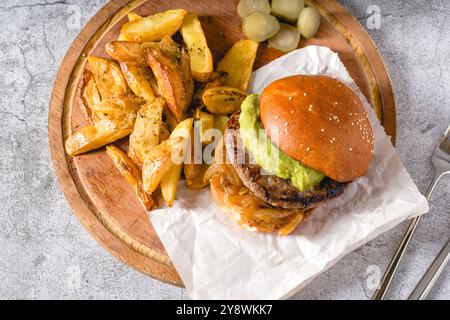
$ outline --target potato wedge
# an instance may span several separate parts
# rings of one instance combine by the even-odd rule
[[[173,139],[177,140],[179,137],[184,138],[182,139],[186,141],[190,138],[190,134],[193,126],[194,120],[194,118],[187,118],[179,123],[173,131],[170,136],[171,141]]]
[[[133,12],[131,12],[127,14],[127,17],[130,22],[138,20],[142,18],[143,17]],[[126,34],[120,33],[118,40],[121,41],[125,41],[127,37]]]
[[[255,59],[259,43],[251,40],[238,40],[226,54],[218,64],[217,69],[219,71],[226,72],[227,76],[224,81],[224,85],[235,88],[243,92],[247,92],[247,87],[253,70],[253,66]]]
[[[124,76],[131,90],[135,95],[144,99],[148,101],[153,100],[155,97],[152,86],[151,79],[153,75],[149,67],[142,65],[131,63],[120,62],[120,66]]]
[[[195,87],[193,98],[191,104],[195,106],[199,105],[203,105],[202,96],[205,90],[215,87],[223,86],[223,82],[227,74],[224,72],[213,72],[208,82],[204,83],[197,83]]]
[[[174,10],[170,10],[129,22],[123,25],[121,29],[121,33],[126,40],[138,42],[155,41],[159,41],[165,36],[172,36],[178,31],[182,24],[184,17],[187,13],[184,9],[176,9]]]
[[[189,146],[187,150],[189,154],[186,154],[185,159],[183,166],[183,171],[186,179],[187,185],[192,184],[193,179],[200,175],[202,167],[202,150],[201,143],[199,137],[195,140],[196,138],[194,134],[194,127],[191,131],[190,136]]]
[[[151,195],[144,192],[143,187],[141,170],[137,166],[123,151],[116,146],[111,144],[106,147],[106,152],[110,157],[113,161],[116,167],[128,183],[132,186],[134,190],[145,210],[149,211],[155,206],[155,202]]]
[[[162,196],[166,204],[170,207],[172,207],[174,203],[178,185],[181,176],[182,164],[174,164],[166,174],[161,181],[161,190]]]
[[[194,79],[201,82],[205,82],[209,80],[213,71],[213,59],[212,54],[209,48],[200,22],[197,15],[194,13],[187,13],[184,19],[184,21],[181,27],[180,32],[188,49],[190,60],[191,71]]]
[[[213,129],[214,127],[214,115],[207,112],[201,111],[201,109],[196,109],[194,115],[194,119],[200,123],[200,140],[203,145],[206,145],[212,142],[211,137],[206,135],[205,133],[209,130]]]
[[[181,146],[181,150],[177,153],[173,152],[172,159],[176,164],[181,164],[184,160],[185,151],[188,149],[189,145],[190,134],[192,130],[193,126],[194,120],[193,118],[188,118],[178,124],[171,134],[169,140],[173,145],[177,146],[177,142],[180,138],[182,139]]]
[[[92,70],[93,75],[102,99],[118,95],[123,95],[127,93],[127,87],[126,83],[119,66],[111,60],[90,56],[88,60]]]
[[[184,139],[181,137],[176,138],[178,139],[167,140],[155,147],[147,157],[144,162],[142,170],[143,183],[143,187],[144,191],[150,194],[154,192],[158,187],[160,183],[163,178],[173,165],[174,163],[172,160],[172,153],[181,152],[183,147]]]
[[[161,190],[163,198],[168,206],[173,206],[177,189],[181,174],[181,171],[183,166],[181,161],[176,161],[166,174],[161,181]],[[181,122],[175,129],[172,133],[168,141],[174,146],[173,152],[180,147],[176,147],[179,143],[180,140],[182,148],[180,151],[179,156],[182,158],[178,160],[182,160],[184,157],[184,153],[186,149],[190,138],[190,134],[192,130],[193,122],[193,118],[189,118]],[[172,160],[175,160],[175,154],[172,154]]]
[[[141,167],[146,157],[152,150],[155,147],[160,143],[160,135],[162,124],[162,115],[164,107],[166,104],[164,99],[160,98],[156,98],[153,100],[148,102],[139,110],[132,134],[130,136],[129,153],[131,158]]]
[[[102,121],[98,124],[81,128],[66,140],[65,147],[67,154],[73,157],[74,156],[88,152],[102,147],[123,138],[132,132],[134,121],[125,126],[119,127],[112,121]]]
[[[71,156],[73,156],[94,150],[120,139],[130,134],[134,127],[137,113],[144,101],[140,98],[128,96],[118,96],[109,98],[102,101],[96,105],[93,111],[93,115],[94,125],[84,127],[80,129],[67,139],[65,144],[67,153]]]
[[[114,123],[119,124],[123,122],[128,123],[130,117],[135,119],[137,113],[145,102],[146,101],[141,98],[129,95],[119,95],[110,97],[103,100],[99,103],[94,106],[92,112],[92,117],[95,123],[101,120],[106,120],[116,122]]]
[[[142,18],[143,18],[143,17],[136,13],[132,12],[131,12],[127,14],[128,19],[130,22],[133,21],[138,20]]]
[[[215,87],[206,90],[203,94],[202,99],[204,104],[209,112],[220,115],[225,115],[230,114],[238,110],[246,97],[245,93],[237,89],[230,87]]]
[[[105,45],[105,50],[109,56],[113,59],[121,62],[134,63],[142,65],[147,65],[147,55],[146,50],[151,47],[155,47],[159,48],[159,44],[154,42],[143,42],[143,43],[124,41],[113,41]]]
[[[89,120],[92,120],[92,111],[97,104],[101,102],[101,97],[94,79],[93,74],[89,71],[85,71],[83,78],[83,85],[81,91],[81,96],[83,103],[84,108],[84,112],[86,116]]]
[[[159,48],[148,48],[148,62],[156,78],[161,94],[166,100],[169,107],[175,117],[178,121],[182,120],[184,113],[190,104],[192,99],[194,89],[192,76],[190,72],[189,58],[185,50],[181,48],[181,53],[179,50],[179,59],[164,52]]]

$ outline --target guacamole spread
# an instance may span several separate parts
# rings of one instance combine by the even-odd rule
[[[290,179],[295,187],[301,191],[306,191],[311,190],[322,181],[325,176],[321,173],[313,169],[306,167],[277,148],[270,140],[265,133],[259,118],[259,96],[254,94],[247,97],[241,105],[241,112],[239,120],[240,126],[240,132],[244,145],[250,152],[253,158],[263,169],[269,173],[284,179]]]

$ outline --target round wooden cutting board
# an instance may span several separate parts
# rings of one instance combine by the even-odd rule
[[[216,63],[235,42],[244,37],[241,31],[241,20],[236,11],[238,0],[231,1],[205,0],[179,0],[175,1],[155,0],[112,0],[89,22],[76,39],[65,57],[56,80],[51,100],[49,115],[49,140],[54,168],[62,189],[72,209],[82,223],[98,242],[115,256],[134,268],[148,275],[166,282],[182,286],[182,282],[171,262],[133,190],[121,176],[103,149],[73,158],[68,157],[64,150],[64,140],[76,129],[86,124],[81,109],[81,101],[79,97],[79,82],[89,54],[107,57],[103,46],[108,42],[117,39],[121,25],[127,20],[126,13],[133,11],[141,15],[149,15],[169,9],[180,8],[196,12],[199,16]],[[314,39],[301,41],[300,46],[315,45],[326,46],[337,52],[360,88],[372,104],[387,132],[395,141],[396,125],[394,99],[390,79],[382,58],[370,37],[354,18],[340,4],[330,0],[306,1],[308,5],[318,7],[323,18],[319,32]],[[259,50],[255,66],[255,70],[283,54],[279,51],[269,48],[264,43]]]

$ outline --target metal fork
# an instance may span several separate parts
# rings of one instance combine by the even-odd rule
[[[394,275],[412,236],[420,220],[421,216],[415,217],[417,218],[412,219],[396,251],[387,268],[384,274],[379,287],[372,296],[372,300],[383,300]],[[433,192],[435,187],[441,178],[446,174],[450,173],[450,125],[446,131],[439,145],[432,156],[432,160],[435,170],[433,179],[424,196],[429,200]]]

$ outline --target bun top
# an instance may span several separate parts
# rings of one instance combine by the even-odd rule
[[[338,182],[348,182],[366,174],[372,157],[373,143],[373,131],[366,112],[362,103],[355,92],[338,80],[325,76],[307,76],[302,75],[289,77],[275,81],[265,88],[260,97],[260,115],[262,123],[268,136],[275,145],[286,154],[308,167],[318,170],[330,178]]]

